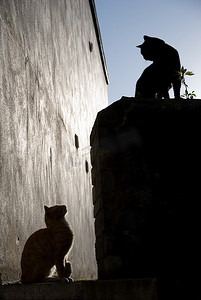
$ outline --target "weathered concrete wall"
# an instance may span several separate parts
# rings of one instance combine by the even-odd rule
[[[40,1],[22,0],[0,0],[0,7],[0,104],[0,256],[0,271],[3,275],[3,281],[19,279],[21,253],[25,242],[29,235],[39,228],[44,227],[44,205],[66,204],[68,208],[68,213],[67,217],[75,235],[74,244],[69,258],[73,265],[73,276],[77,278],[84,277],[92,278],[96,276],[96,264],[94,252],[94,241],[93,214],[91,190],[91,178],[86,165],[90,166],[90,153],[89,137],[97,112],[107,105],[107,86],[93,21],[88,0],[53,1],[47,0]],[[75,135],[79,140],[79,147],[75,145]],[[93,43],[93,50],[89,50],[89,42]]]
[[[159,287],[164,293],[162,299],[183,299],[183,291],[193,292],[199,284],[200,277],[199,272],[201,266],[200,253],[201,249],[200,242],[201,213],[200,209],[201,187],[201,142],[200,138],[201,120],[201,100],[163,100],[159,101],[146,99],[123,98],[99,112],[91,134],[92,156],[92,169],[94,204],[96,239],[96,254],[98,265],[98,274],[100,279],[115,278],[131,278],[154,277],[159,279]]]

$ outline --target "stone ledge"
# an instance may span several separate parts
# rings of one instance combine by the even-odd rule
[[[118,300],[157,300],[157,284],[156,279],[148,278],[148,279],[114,280],[80,281],[76,281],[72,283],[54,283],[32,284],[22,285],[24,284],[14,284],[4,285],[0,286],[0,300],[71,300]]]
[[[97,133],[98,135],[98,139],[100,144],[100,136],[105,135],[110,135],[110,129],[116,130],[117,128],[114,126],[124,125],[125,119],[125,115],[127,115],[131,112],[132,113],[141,113],[145,114],[146,112],[163,111],[165,110],[170,111],[195,111],[201,112],[201,99],[168,99],[170,100],[163,99],[159,100],[151,99],[139,99],[132,97],[124,97],[124,95],[121,99],[113,103],[98,113],[91,133],[90,139],[92,144],[95,138],[97,141]],[[101,127],[101,132],[99,131]]]

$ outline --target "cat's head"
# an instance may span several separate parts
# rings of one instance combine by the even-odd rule
[[[45,211],[45,215],[48,219],[52,218],[55,219],[65,217],[63,216],[67,213],[67,209],[65,205],[57,205],[50,207],[44,206]]]
[[[140,45],[136,46],[141,49],[141,53],[145,60],[148,60],[153,61],[157,58],[160,53],[162,49],[165,44],[165,42],[159,38],[151,37],[145,35],[144,38],[144,43]]]

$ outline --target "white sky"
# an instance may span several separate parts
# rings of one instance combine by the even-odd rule
[[[180,56],[181,64],[190,71],[196,74],[191,77],[186,77],[186,82],[189,86],[189,92],[194,90],[197,98],[201,99],[201,0],[106,0],[95,0],[97,12],[105,54],[109,75],[108,95],[110,104],[124,96],[130,97],[134,96],[136,82],[145,68],[151,63],[144,60],[140,53],[140,50],[135,47],[143,42],[143,35],[154,36],[160,38],[178,50]]]

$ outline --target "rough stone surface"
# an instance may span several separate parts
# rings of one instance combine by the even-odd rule
[[[122,280],[92,281],[79,281],[68,284],[57,283],[45,284],[19,285],[10,285],[0,286],[0,299],[3,300],[71,300],[117,300],[157,300],[157,283],[155,279],[139,279],[137,280]]]
[[[94,223],[92,202],[90,164],[90,148],[89,137],[97,112],[107,106],[107,85],[96,32],[88,0],[59,1],[1,0],[0,5],[0,269],[3,281],[19,279],[21,253],[26,240],[34,231],[44,226],[44,205],[66,204],[68,211],[67,217],[75,235],[74,244],[69,257],[73,266],[73,277],[78,278],[96,278],[96,272]],[[89,44],[93,44],[93,48],[89,48]]]
[[[127,98],[123,98],[101,111],[98,115],[91,134],[91,152],[94,208],[96,239],[96,252],[99,278],[120,278],[157,277],[166,292],[173,289],[181,291],[192,284],[194,280],[191,276],[200,270],[201,264],[200,256],[201,220],[200,200],[201,196],[201,141],[200,137],[201,123],[201,100],[155,100]]]

